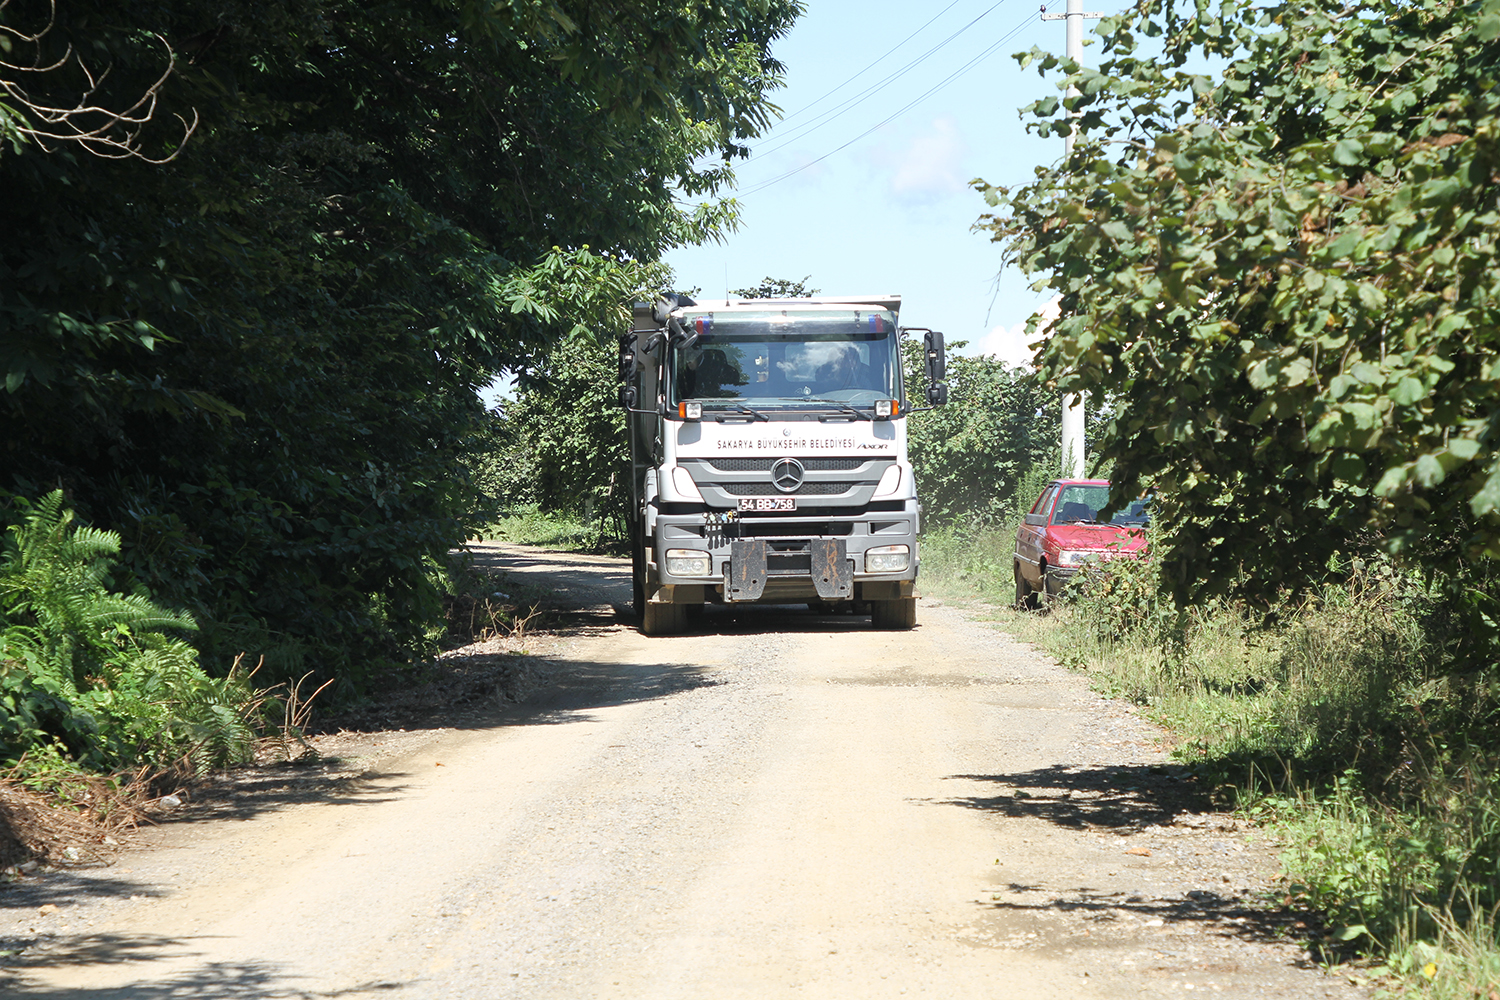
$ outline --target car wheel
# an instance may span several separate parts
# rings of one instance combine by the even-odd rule
[[[1046,599],[1049,603],[1058,599],[1061,595],[1066,585],[1066,580],[1049,568],[1044,568],[1043,580]]]
[[[1038,599],[1036,593],[1025,579],[1021,572],[1018,562],[1013,567],[1015,582],[1015,606],[1017,610],[1035,610],[1038,606]]]

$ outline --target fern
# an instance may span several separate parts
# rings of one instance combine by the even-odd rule
[[[65,508],[59,490],[32,504],[23,522],[8,529],[0,559],[0,756],[16,759],[32,745],[57,737],[80,759],[102,764],[148,763],[159,765],[188,761],[195,771],[247,760],[253,754],[258,697],[241,678],[210,679],[199,666],[197,650],[173,634],[195,630],[192,618],[160,607],[143,594],[113,594],[105,584],[121,546],[118,534],[75,524],[74,512]]]

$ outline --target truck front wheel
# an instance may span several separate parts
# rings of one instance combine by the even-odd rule
[[[658,636],[675,634],[683,630],[686,617],[686,605],[647,602],[645,606],[642,622],[642,632],[649,636]]]
[[[870,602],[873,627],[878,629],[893,630],[911,630],[916,624],[916,597],[909,597],[892,600],[874,600]]]
[[[630,535],[632,563],[632,615],[638,621],[642,620],[646,611],[647,599],[645,583],[646,563],[644,547],[644,534],[639,523],[632,523]]]

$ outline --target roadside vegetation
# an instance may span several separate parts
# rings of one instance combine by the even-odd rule
[[[733,228],[733,201],[685,212],[676,197],[727,191],[732,161],[770,121],[781,69],[770,50],[802,10],[797,0],[720,5],[453,3],[106,3],[0,4],[0,64],[39,68],[0,105],[0,528],[0,835],[16,787],[97,813],[137,776],[198,771],[249,759],[260,740],[293,735],[315,690],[348,705],[390,679],[413,675],[450,639],[525,627],[527,602],[448,558],[472,534],[607,552],[624,536],[623,437],[610,344],[635,296],[671,285],[661,254]],[[1072,155],[1014,190],[976,182],[1004,258],[1060,298],[1034,373],[987,358],[950,358],[950,405],[906,418],[925,507],[924,584],[1007,607],[1014,526],[1055,469],[1059,392],[1088,394],[1095,462],[1123,499],[1153,495],[1150,561],[1117,565],[1040,614],[998,611],[1007,624],[1168,726],[1178,754],[1223,801],[1273,824],[1286,846],[1286,903],[1326,915],[1325,956],[1361,958],[1412,994],[1500,999],[1500,351],[1500,1],[1380,0],[1295,6],[1146,0],[1101,22],[1097,70],[1036,50],[1018,57],[1079,96],[1042,98],[1026,109],[1040,135],[1077,131]],[[121,115],[97,115],[86,134],[45,117],[84,95]],[[498,372],[518,373],[515,397],[486,415],[474,392]],[[741,294],[811,294],[806,282],[768,278]]]
[[[499,372],[520,372],[527,384],[575,387],[548,358],[603,354],[628,323],[630,299],[669,280],[659,260],[669,248],[718,238],[736,225],[732,163],[772,119],[782,68],[770,51],[802,11],[797,0],[711,6],[558,2],[268,2],[0,2],[0,430],[0,841],[24,824],[4,802],[28,786],[95,789],[58,795],[75,812],[106,784],[243,762],[270,728],[282,732],[318,690],[321,705],[356,706],[373,691],[419,677],[455,629],[510,629],[529,612],[450,563],[449,552],[495,516],[497,487],[510,511],[577,486],[565,476],[530,487],[531,466],[484,460],[506,452],[476,393]],[[585,433],[601,438],[615,410],[572,397],[570,415],[603,419]]]
[[[1500,398],[1495,377],[1499,231],[1500,5],[1427,2],[1267,7],[1233,0],[1209,6],[1160,0],[1101,21],[1097,70],[1035,50],[1020,61],[1064,74],[1081,96],[1042,99],[1027,109],[1041,134],[1077,131],[1072,156],[1016,189],[977,184],[994,211],[981,219],[1013,263],[1059,296],[1060,318],[1037,356],[1043,378],[1113,410],[1093,442],[1119,500],[1152,493],[1151,561],[1120,566],[1039,617],[1003,613],[1030,637],[1091,676],[1100,689],[1143,704],[1173,732],[1178,756],[1229,804],[1258,813],[1280,832],[1288,880],[1282,902],[1326,915],[1325,957],[1360,957],[1406,992],[1454,999],[1500,996],[1500,586],[1494,560],[1500,552]],[[1006,604],[1007,567],[992,566],[1007,540],[976,537],[928,549],[964,589]]]
[[[1500,950],[1495,923],[1500,894],[1500,675],[1493,664],[1464,666],[1455,656],[1474,639],[1442,588],[1398,570],[1382,557],[1345,562],[1322,586],[1268,606],[1221,599],[1179,608],[1159,581],[1160,562],[1122,563],[1092,576],[1040,613],[1010,609],[1009,540],[996,532],[961,538],[941,533],[923,557],[933,593],[992,602],[1003,626],[1089,676],[1095,691],[1134,702],[1169,731],[1175,756],[1220,803],[1255,818],[1282,843],[1283,885],[1269,903],[1308,910],[1323,929],[1311,945],[1325,962],[1359,961],[1358,977],[1389,976],[1403,988],[1440,998],[1485,998],[1500,985]],[[993,571],[1003,557],[1006,575]]]

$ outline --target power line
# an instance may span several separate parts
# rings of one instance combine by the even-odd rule
[[[745,162],[749,162],[774,152],[797,140],[805,137],[892,84],[964,33],[1006,1],[998,1],[975,17],[969,22],[895,72],[883,78],[880,82],[849,98],[808,122],[798,126],[791,134],[766,140],[777,144],[768,148],[757,149]]]
[[[739,193],[746,196],[756,193],[814,166],[878,130],[953,81],[993,54],[998,48],[1039,18],[1038,14],[1032,14],[943,80],[873,126],[827,153],[815,159]]]
[[[878,58],[868,63],[857,72],[817,98],[791,114],[782,118],[781,123],[786,123],[806,112],[868,72],[945,14],[961,0],[953,0],[948,5]]]

